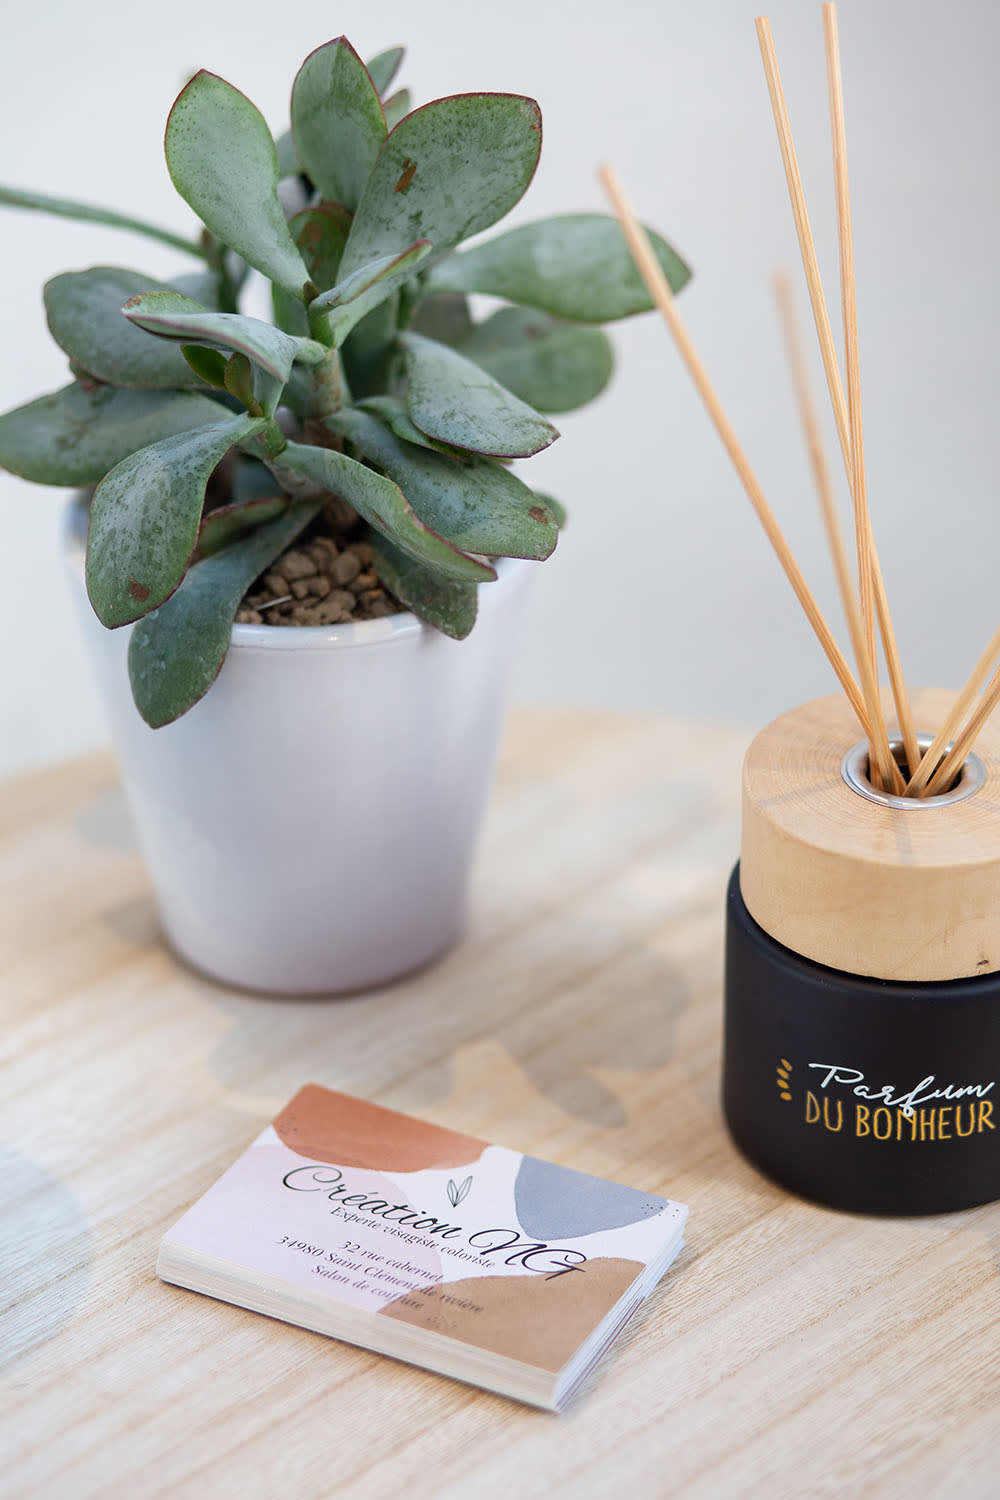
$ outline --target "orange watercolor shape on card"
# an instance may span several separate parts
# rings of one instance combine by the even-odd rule
[[[409,1172],[429,1168],[464,1166],[476,1162],[489,1143],[310,1083],[302,1088],[274,1120],[272,1126],[286,1147],[311,1160],[388,1172]]]

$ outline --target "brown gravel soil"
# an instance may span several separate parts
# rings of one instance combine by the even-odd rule
[[[235,617],[238,623],[296,626],[326,625],[385,617],[403,610],[404,606],[383,586],[374,571],[370,544],[360,538],[363,529],[355,513],[339,501],[327,505],[310,530],[272,564],[271,568],[250,587]]]

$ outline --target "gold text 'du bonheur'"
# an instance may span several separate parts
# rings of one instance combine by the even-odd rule
[[[993,1118],[993,1101],[973,1098],[966,1103],[935,1104],[905,1111],[900,1107],[872,1106],[825,1094],[822,1098],[809,1089],[805,1096],[804,1120],[806,1124],[819,1126],[828,1131],[883,1141],[923,1142],[943,1141],[980,1134],[996,1128]]]

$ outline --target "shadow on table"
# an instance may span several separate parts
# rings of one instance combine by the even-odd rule
[[[500,1048],[536,1092],[569,1116],[605,1128],[620,1127],[626,1122],[627,1080],[612,1077],[660,1068],[673,1057],[677,1020],[691,1002],[688,976],[656,935],[693,919],[704,905],[704,869],[717,861],[715,791],[696,777],[676,777],[667,765],[619,791],[610,813],[602,799],[543,782],[548,821],[544,823],[544,858],[539,855],[534,783],[487,837],[468,936],[438,964],[388,987],[360,995],[303,999],[254,996],[195,976],[201,997],[231,1020],[231,1027],[204,1063],[228,1090],[279,1105],[307,1080],[383,1098],[388,1086],[400,1107],[418,1112],[453,1093],[459,1054],[485,1044]],[[153,910],[145,898],[105,915],[118,935],[139,946],[156,941]],[[92,839],[126,838],[128,827],[122,806],[109,794],[80,814]]]
[[[3,1185],[0,1212],[0,1263],[4,1267],[0,1298],[0,1369],[4,1369],[61,1331],[79,1308],[89,1281],[94,1254],[90,1226],[78,1202],[65,1185],[27,1157],[14,1152],[0,1151],[0,1181]]]
[[[622,1101],[597,1073],[656,1068],[672,1056],[675,1022],[689,998],[685,980],[654,954],[640,951],[606,973],[591,973],[570,989],[550,991],[527,973],[514,985],[495,988],[487,995],[457,994],[453,976],[465,969],[457,952],[418,978],[369,994],[324,1000],[275,999],[234,993],[204,980],[208,999],[233,1020],[233,1027],[207,1060],[210,1071],[226,1087],[245,1091],[249,1075],[266,1071],[268,1087],[283,1099],[309,1080],[351,1092],[376,1091],[390,1081],[399,1107],[417,1112],[448,1097],[455,1086],[456,1053],[485,1042],[502,1048],[535,1089],[568,1115],[604,1127],[621,1126],[626,1118]]]
[[[505,992],[457,993],[452,976],[464,965],[461,941],[454,952],[416,976],[368,993],[314,998],[278,997],[231,990],[179,962],[212,1006],[230,1017],[233,1027],[207,1060],[210,1071],[226,1087],[245,1091],[249,1074],[267,1073],[269,1091],[283,1099],[308,1080],[357,1091],[369,1077],[376,1088],[388,1072],[404,1108],[418,1110],[448,1097],[453,1088],[456,1052],[487,1040],[501,1046],[538,1092],[570,1116],[609,1128],[625,1121],[624,1105],[597,1073],[653,1069],[671,1060],[675,1022],[689,1000],[687,980],[654,952],[640,948],[585,974],[572,987],[548,989],[531,974],[509,975]],[[152,898],[143,897],[107,912],[102,920],[117,937],[135,948],[164,944]]]

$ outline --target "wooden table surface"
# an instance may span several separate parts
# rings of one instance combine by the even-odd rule
[[[723,890],[738,844],[738,776],[745,734],[667,721],[544,713],[514,720],[481,849],[467,938],[440,966],[382,991],[351,999],[288,1001],[233,992],[190,973],[165,950],[109,758],[97,756],[10,783],[0,793],[2,1262],[0,1493],[5,1497],[269,1499],[615,1497],[994,1497],[1000,1494],[998,1349],[1000,1207],[917,1221],[871,1221],[831,1213],[788,1197],[744,1163],[724,1132],[718,1102]],[[580,1402],[560,1418],[156,1281],[153,1269],[159,1237],[306,1080],[320,1083],[690,1204],[689,1244]]]

